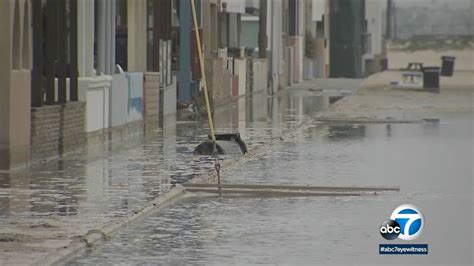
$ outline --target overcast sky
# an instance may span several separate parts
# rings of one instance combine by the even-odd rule
[[[391,0],[398,6],[420,6],[425,5],[429,6],[434,5],[432,4],[438,5],[441,7],[445,4],[449,4],[449,6],[463,8],[468,8],[472,7],[474,0]]]

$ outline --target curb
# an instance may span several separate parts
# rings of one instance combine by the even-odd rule
[[[79,237],[66,246],[57,250],[57,251],[49,254],[44,258],[43,258],[32,265],[58,265],[67,261],[68,259],[86,249],[96,245],[102,241],[109,238],[114,232],[126,226],[132,222],[152,212],[160,210],[177,202],[185,193],[185,189],[181,185],[177,185],[168,192],[162,195],[138,209],[133,211],[125,216],[110,222],[98,229],[89,230],[85,235]]]
[[[343,118],[335,117],[333,118],[329,117],[324,117],[316,119],[316,122],[320,123],[329,124],[399,124],[403,123],[407,124],[422,123],[425,121],[422,119],[418,120],[398,119],[387,119],[365,118]]]

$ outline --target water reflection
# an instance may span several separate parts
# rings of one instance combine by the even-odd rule
[[[26,216],[41,213],[63,215],[67,216],[90,212],[107,215],[109,211],[114,215],[125,212],[132,206],[136,206],[166,191],[171,183],[184,182],[196,175],[212,169],[212,161],[208,158],[192,156],[192,149],[207,136],[206,121],[183,123],[175,123],[176,115],[167,115],[162,122],[163,130],[149,131],[143,135],[89,147],[79,152],[68,155],[58,161],[54,160],[40,165],[35,165],[28,171],[0,175],[0,185],[2,192],[0,207],[2,216],[12,216],[9,206],[14,202],[16,213],[21,212]],[[219,109],[215,118],[218,131],[240,131],[249,147],[264,143],[280,133],[282,129],[287,129],[319,111],[328,109],[328,97],[323,95],[314,95],[310,92],[300,91],[288,91],[276,96],[270,96],[263,93],[257,94],[250,98],[241,98]]]
[[[387,137],[391,137],[392,135],[392,128],[391,124],[387,124],[386,127],[386,135]]]
[[[0,234],[9,234],[15,231],[22,235],[52,236],[62,236],[56,247],[63,245],[72,240],[71,236],[84,234],[111,219],[125,215],[136,208],[168,191],[173,183],[183,183],[196,176],[213,170],[213,159],[206,157],[193,156],[192,152],[195,146],[203,140],[207,139],[208,130],[206,121],[190,122],[176,121],[176,116],[165,116],[161,129],[95,146],[90,146],[77,152],[66,155],[59,160],[52,160],[45,163],[32,165],[30,169],[0,175]],[[239,131],[249,148],[268,142],[285,130],[306,119],[327,107],[327,97],[309,94],[305,96],[284,92],[275,96],[258,94],[250,98],[241,98],[222,107],[217,111],[215,117],[217,130],[222,132]],[[229,155],[221,158],[231,160],[237,157]]]
[[[328,128],[328,139],[334,141],[338,141],[348,139],[350,140],[361,139],[365,137],[365,125],[354,125],[348,124],[350,125],[329,125]]]
[[[440,122],[438,121],[425,121],[423,124],[422,130],[422,134],[427,137],[435,137],[439,136],[440,129],[439,131],[440,126]]]
[[[472,121],[446,121],[450,126],[433,127],[438,133],[425,135],[426,124],[393,124],[389,127],[384,124],[352,125],[316,125],[305,128],[302,134],[273,148],[263,156],[246,162],[241,167],[225,172],[224,183],[280,183],[326,185],[367,185],[400,186],[401,192],[363,197],[339,198],[268,198],[264,199],[244,198],[218,200],[214,198],[188,200],[149,217],[141,223],[131,226],[96,249],[77,257],[71,264],[95,264],[106,261],[111,263],[185,265],[272,264],[304,265],[325,264],[339,265],[394,264],[472,264],[472,145]],[[385,243],[378,232],[378,226],[394,208],[404,203],[415,204],[422,209],[428,222],[423,234],[417,241],[428,244],[437,251],[424,256],[391,257],[382,256],[366,250],[377,250],[378,244]],[[449,234],[439,234],[447,229],[449,224]],[[458,217],[454,222],[451,217]]]

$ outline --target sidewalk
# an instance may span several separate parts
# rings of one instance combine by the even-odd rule
[[[455,72],[453,77],[440,77],[440,94],[432,93],[420,90],[395,88],[390,86],[390,82],[400,80],[400,75],[398,71],[385,71],[369,77],[355,94],[334,104],[329,111],[321,118],[328,119],[355,120],[353,119],[366,120],[392,119],[397,120],[414,120],[426,118],[437,118],[456,115],[472,115],[474,111],[474,71],[465,71]]]
[[[93,234],[103,234],[100,229],[108,226],[114,221],[124,221],[131,215],[139,214],[155,200],[166,199],[168,193],[176,183],[181,183],[197,176],[213,173],[213,160],[205,157],[197,157],[192,155],[194,147],[207,137],[206,122],[176,122],[163,129],[126,139],[120,142],[110,142],[86,148],[82,150],[42,164],[34,164],[30,169],[9,173],[0,173],[0,265],[26,265],[50,261],[50,257],[57,258],[57,254],[63,252],[70,245],[89,245],[84,237]],[[324,96],[302,96],[294,95],[289,91],[284,91],[277,96],[256,95],[253,99],[242,99],[218,111],[215,118],[218,131],[239,131],[251,152],[267,144],[280,142],[282,136],[307,119],[308,115],[305,105],[318,103]],[[235,156],[224,156],[225,161],[235,161]]]

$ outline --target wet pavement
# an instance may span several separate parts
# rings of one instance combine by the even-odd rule
[[[65,246],[77,237],[97,228],[118,217],[122,217],[146,203],[168,191],[173,183],[182,183],[197,175],[214,170],[211,158],[192,156],[193,148],[201,141],[206,139],[207,130],[201,126],[206,123],[166,121],[166,128],[122,140],[89,147],[56,160],[34,165],[28,171],[24,170],[0,174],[0,264],[30,263],[40,259],[56,249]],[[304,93],[283,92],[277,96],[256,95],[251,99],[241,99],[237,102],[223,108],[216,113],[216,126],[219,131],[239,131],[250,149],[266,143],[279,136],[318,112],[328,108],[328,96],[321,92],[308,91]],[[233,160],[237,158],[231,154],[222,159]]]
[[[259,157],[225,173],[224,183],[252,183],[334,185],[367,185],[400,186],[401,191],[370,196],[339,198],[329,197],[307,198],[191,198],[126,228],[101,246],[80,255],[69,263],[73,265],[82,264],[204,265],[253,265],[257,264],[282,265],[365,265],[369,264],[412,265],[436,264],[443,265],[472,265],[473,235],[473,178],[474,119],[470,117],[450,117],[438,123],[398,124],[329,124],[315,123],[294,131],[292,137]],[[387,219],[395,208],[406,203],[417,205],[424,214],[426,223],[423,233],[417,240],[409,242],[384,240],[378,232],[380,224]],[[416,256],[378,256],[378,245],[383,243],[412,243],[429,245],[429,254]]]

